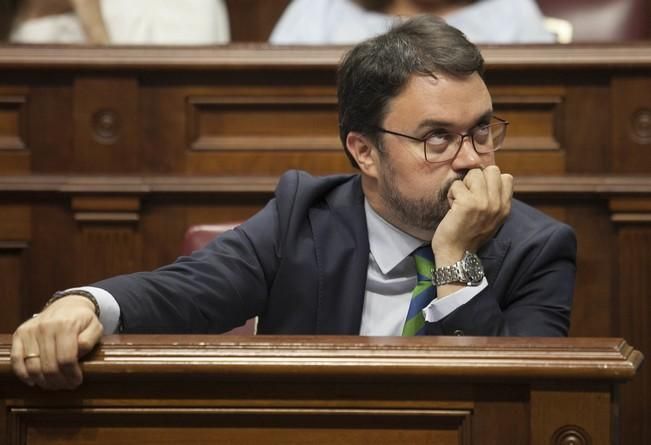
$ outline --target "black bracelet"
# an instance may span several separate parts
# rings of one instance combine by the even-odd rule
[[[76,295],[84,297],[88,299],[94,304],[95,314],[99,319],[100,315],[100,308],[99,304],[94,296],[89,292],[84,290],[74,289],[70,290],[60,291],[55,292],[49,300],[44,304],[43,310],[44,310],[53,303],[66,296]]]

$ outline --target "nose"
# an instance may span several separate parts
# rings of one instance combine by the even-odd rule
[[[471,137],[468,135],[463,138],[461,146],[457,154],[452,163],[452,168],[455,170],[469,170],[475,168],[483,167],[481,156],[476,151],[473,145]]]

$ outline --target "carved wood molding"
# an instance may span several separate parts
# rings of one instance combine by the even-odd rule
[[[192,150],[205,151],[215,151],[262,150],[266,151],[289,150],[299,152],[307,150],[324,150],[336,152],[341,151],[341,143],[337,135],[337,99],[333,88],[332,95],[327,96],[273,95],[251,97],[243,95],[192,97],[187,98],[187,115],[188,127],[187,144]],[[318,121],[320,116],[326,113],[332,116],[331,127],[315,132],[315,128],[311,128],[305,133],[288,134],[286,129],[275,122],[264,122],[256,113],[261,107],[277,115],[277,119],[286,121],[285,125],[301,128],[306,128],[311,121]],[[227,125],[236,121],[238,125]]]
[[[140,201],[138,197],[130,196],[98,195],[88,195],[86,196],[73,196],[71,200],[71,207],[73,211],[74,219],[79,222],[105,222],[118,223],[137,222],[140,218]]]
[[[29,243],[26,241],[0,241],[0,252],[6,251],[9,252],[13,252],[25,250],[29,247]]]
[[[489,338],[425,337],[421,338],[337,336],[266,336],[236,337],[184,335],[129,335],[104,337],[101,346],[84,361],[84,371],[87,376],[120,377],[127,369],[131,376],[154,374],[169,377],[189,375],[206,377],[211,379],[236,373],[242,376],[291,377],[304,378],[342,376],[365,379],[370,375],[379,378],[405,376],[430,378],[515,379],[599,379],[622,381],[631,379],[643,360],[643,355],[620,338]],[[0,378],[10,373],[10,335],[0,335]]]
[[[27,146],[27,104],[28,102],[26,92],[20,91],[21,94],[8,95],[0,93],[0,124],[3,128],[2,134],[0,134],[0,151],[26,150]]]
[[[611,212],[611,220],[616,223],[644,223],[648,224],[651,223],[651,200],[647,197],[639,197],[635,198],[627,197],[618,197],[609,200],[609,208]]]
[[[213,47],[149,47],[145,48],[129,47],[65,47],[48,45],[6,46],[0,47],[0,68],[5,69],[25,69],[38,68],[85,69],[115,68],[172,69],[178,68],[203,70],[215,67],[241,69],[253,69],[268,68],[277,69],[296,68],[305,69],[316,68],[335,69],[347,48],[335,46],[330,47],[300,46],[276,46],[260,43],[256,44],[237,44]],[[514,68],[537,66],[547,68],[570,67],[574,68],[595,67],[630,69],[651,67],[651,45],[647,42],[628,42],[624,44],[519,45],[497,46],[482,46],[482,52],[488,64],[493,67]]]
[[[79,195],[95,195],[99,196],[111,194],[126,195],[169,194],[257,193],[268,194],[273,192],[278,181],[278,177],[272,176],[138,176],[61,176],[32,175],[28,176],[0,176],[0,193],[53,193]],[[537,196],[555,195],[571,197],[581,196],[614,197],[641,197],[648,200],[647,195],[651,195],[651,177],[647,176],[565,175],[561,176],[519,176],[515,178],[515,193]]]

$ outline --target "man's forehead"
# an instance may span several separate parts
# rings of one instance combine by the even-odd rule
[[[403,94],[410,89],[429,90],[432,92],[445,92],[452,89],[473,90],[477,90],[486,89],[486,86],[481,76],[476,72],[465,75],[456,75],[444,73],[439,73],[423,74],[417,73],[410,76],[405,83],[404,87],[399,95]]]
[[[446,122],[455,123],[461,123],[461,119],[478,118],[493,108],[490,94],[481,76],[477,73],[465,76],[455,76],[443,74],[429,75],[412,75],[406,83],[400,93],[388,102],[386,118],[392,114],[407,115],[413,120],[420,120],[424,119],[435,120],[439,119]]]

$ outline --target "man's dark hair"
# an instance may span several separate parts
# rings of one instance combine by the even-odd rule
[[[358,44],[344,56],[338,71],[339,128],[341,140],[347,155],[353,166],[358,168],[357,164],[346,148],[346,138],[349,132],[354,131],[365,134],[379,147],[379,134],[377,130],[384,118],[388,102],[401,93],[412,75],[436,76],[440,74],[458,77],[468,76],[475,72],[483,75],[484,61],[479,49],[467,39],[461,31],[446,24],[442,19],[432,16],[419,16],[400,24],[384,34]]]

